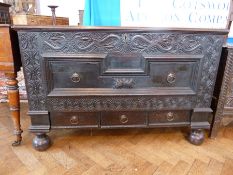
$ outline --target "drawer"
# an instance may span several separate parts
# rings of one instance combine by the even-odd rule
[[[99,117],[100,113],[89,112],[87,113],[83,112],[79,113],[71,112],[51,112],[50,115],[51,123],[51,127],[54,128],[94,128],[99,126]]]
[[[172,61],[166,61],[167,59],[150,58],[150,59],[141,58],[141,61],[135,62],[136,56],[125,60],[121,58],[121,60],[117,62],[117,58],[115,57],[108,58],[108,60],[115,60],[106,65],[105,61],[106,58],[89,60],[85,57],[83,58],[72,59],[66,58],[58,58],[46,59],[48,62],[45,72],[48,72],[45,79],[54,80],[52,81],[48,81],[50,89],[57,88],[98,88],[121,89],[147,89],[163,87],[167,87],[171,89],[178,86],[181,89],[189,89],[193,91],[197,85],[199,66],[199,59],[183,59],[173,58]],[[131,67],[129,66],[135,63],[137,67]],[[143,63],[143,66],[139,65]]]
[[[190,124],[191,119],[191,111],[176,111],[170,110],[172,111],[167,110],[165,111],[160,111],[150,112],[148,118],[149,126],[171,126],[175,125],[180,126],[185,126]]]
[[[68,61],[54,61],[50,63],[50,68],[49,72],[51,73],[51,79],[53,80],[53,84],[52,87],[57,88],[80,88],[95,87],[99,87],[101,86],[101,82],[98,77],[99,75],[99,63],[97,62],[87,62],[75,61],[72,60]]]
[[[146,127],[147,125],[147,113],[145,112],[102,112],[101,117],[101,127],[104,128],[125,127]]]
[[[36,17],[30,16],[26,16],[27,24],[28,25],[38,25],[38,19]]]

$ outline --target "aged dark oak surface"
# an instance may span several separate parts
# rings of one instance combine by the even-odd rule
[[[29,113],[32,122],[30,130],[38,135],[33,142],[36,149],[43,150],[49,146],[49,140],[45,133],[49,132],[51,128],[72,128],[93,127],[108,128],[123,127],[142,127],[187,126],[191,128],[190,137],[190,143],[199,144],[203,141],[203,129],[210,129],[209,117],[212,111],[210,107],[223,42],[228,30],[173,29],[151,28],[88,28],[66,27],[25,27],[19,26],[15,28],[18,32],[20,46],[29,100]]]

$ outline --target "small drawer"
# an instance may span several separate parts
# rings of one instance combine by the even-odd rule
[[[27,17],[27,24],[30,25],[38,25],[38,22],[36,18],[34,17],[35,18],[31,17]]]
[[[176,125],[183,126],[188,125],[190,124],[190,120],[191,112],[189,111],[171,111],[168,110],[164,111],[160,111],[150,112],[148,118],[149,126],[160,126],[168,125],[166,126]]]
[[[102,112],[101,119],[101,126],[102,128],[106,128],[111,127],[111,128],[116,127],[143,127],[147,126],[147,113],[143,112]]]
[[[98,127],[99,125],[99,113],[88,113],[82,112],[84,113],[66,112],[52,112],[51,114],[50,112],[51,126],[53,128],[89,128]]]

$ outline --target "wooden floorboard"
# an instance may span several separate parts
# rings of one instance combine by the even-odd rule
[[[0,175],[81,175],[136,175],[192,175],[233,175],[233,127],[226,127],[221,129],[217,139],[206,139],[204,143],[200,146],[191,145],[185,138],[188,129],[182,128],[137,129],[91,130],[92,129],[78,130],[53,130],[48,134],[53,141],[53,146],[44,152],[35,151],[31,146],[31,142],[33,135],[27,131],[30,124],[30,118],[26,115],[28,108],[27,103],[21,103],[21,118],[22,128],[24,129],[22,146],[12,147],[11,143],[14,139],[12,128],[13,128],[7,104],[3,103],[0,106]]]

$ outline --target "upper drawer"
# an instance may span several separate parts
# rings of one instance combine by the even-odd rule
[[[200,66],[201,66],[201,57],[191,57],[186,56],[180,57],[169,57],[164,58],[158,57],[145,57],[138,55],[124,55],[120,57],[113,55],[107,56],[100,58],[90,58],[86,56],[73,58],[63,58],[56,57],[44,59],[45,65],[44,67],[48,73],[44,79],[53,80],[48,82],[49,89],[58,88],[99,88],[122,89],[127,89],[134,88],[132,89],[150,88],[167,87],[171,88],[173,87],[188,88],[194,90],[196,89]]]

